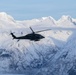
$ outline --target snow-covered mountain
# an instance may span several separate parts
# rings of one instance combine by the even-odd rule
[[[63,16],[57,21],[50,16],[48,17],[44,17],[37,19],[28,20],[20,21],[14,20],[14,18],[4,12],[1,12],[0,15],[0,73],[10,73],[17,74],[34,75],[75,75],[76,73],[76,50],[76,19],[72,18],[69,16]],[[36,31],[37,31],[49,29],[48,31],[39,32],[39,34],[43,35],[46,38],[39,40],[41,41],[35,41],[25,40],[27,39],[21,40],[13,39],[10,33],[11,32],[15,32],[13,33],[17,36],[21,36],[25,35],[32,32],[31,31],[29,28],[31,26],[35,32]]]
[[[75,27],[75,23],[74,23],[72,18],[70,16],[66,16],[64,15],[57,21],[58,25],[62,27],[62,26],[65,27],[69,27],[67,26],[71,27]]]
[[[9,15],[4,12],[1,12],[0,15],[0,28],[20,28],[20,25],[15,21],[13,17]]]
[[[37,19],[27,20],[18,22],[24,25],[27,25],[27,27],[37,25],[35,26],[40,26],[38,25],[43,26],[43,25],[46,26],[55,26],[55,20],[50,16],[48,17],[44,17]]]

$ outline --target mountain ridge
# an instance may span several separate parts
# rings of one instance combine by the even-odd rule
[[[37,25],[40,26],[38,25],[43,25],[47,26],[45,25],[50,26],[61,26],[63,24],[66,26],[64,27],[68,27],[65,25],[65,22],[69,22],[69,25],[67,26],[71,26],[71,27],[75,25],[76,23],[76,19],[74,19],[67,15],[63,15],[60,19],[56,21],[53,17],[49,16],[47,17],[43,17],[38,19],[26,20],[22,21],[14,20],[14,18],[6,13],[4,12],[0,12],[0,28],[6,28],[4,25],[6,24],[7,25],[8,24],[7,28],[11,28],[11,27],[16,28],[26,27],[24,28]],[[11,25],[12,26],[10,26],[10,25]]]

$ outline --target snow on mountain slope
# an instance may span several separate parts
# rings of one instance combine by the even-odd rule
[[[6,29],[11,28],[20,28],[19,22],[17,25],[17,22],[13,19],[14,18],[4,12],[1,12],[0,15],[0,28],[8,28]]]
[[[38,19],[27,20],[23,21],[18,21],[20,24],[25,25],[26,25],[26,27],[32,26],[36,26],[34,25],[39,26],[56,26],[55,21],[51,16],[47,17],[43,17]]]
[[[75,75],[76,73],[76,68],[75,70],[76,62],[76,31],[74,31],[72,35],[71,35],[67,41],[67,42],[63,49],[61,49],[63,50],[59,52],[55,55],[54,60],[53,60],[50,62],[54,64],[50,65],[50,66],[54,68],[47,68],[51,70],[53,70],[49,73],[56,75],[54,74],[61,75]],[[58,72],[57,73],[57,71],[58,71]]]
[[[55,26],[60,27],[67,27],[68,29],[68,26],[72,28],[76,27],[75,24],[76,26],[76,20],[72,18],[69,16],[64,15],[57,21],[50,16],[48,17],[43,17],[39,19],[35,19],[22,21],[16,21],[26,27],[30,27],[30,26],[34,27],[32,26],[36,27],[34,26],[39,27],[44,27],[42,26],[46,27],[50,27],[48,26],[53,27],[57,27]]]
[[[72,21],[74,21],[70,16],[66,16],[64,14],[57,22],[58,26],[63,27],[69,27],[67,26],[71,27],[75,27],[75,22]]]
[[[10,16],[5,13],[1,12],[3,13],[0,13],[0,73],[6,74],[10,73],[17,74],[34,75],[75,75],[76,57],[76,27],[76,23],[75,19],[72,18],[68,16],[64,16],[59,20],[57,21],[55,20],[51,17],[44,17],[40,19],[35,19],[23,21],[17,21],[15,20]],[[32,27],[34,31],[50,29],[47,31],[40,32],[38,33],[42,35],[46,38],[39,40],[41,41],[35,41],[25,40],[27,39],[21,40],[13,39],[10,33],[11,32],[15,32],[13,33],[17,36],[21,36],[25,35],[32,32],[31,31],[29,28],[30,26]]]

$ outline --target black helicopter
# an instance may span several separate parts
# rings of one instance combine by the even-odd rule
[[[39,34],[36,33],[41,32],[43,31],[34,32],[32,28],[30,26],[30,28],[32,32],[33,33],[28,34],[24,36],[16,37],[12,32],[11,34],[14,40],[15,39],[28,39],[32,41],[39,41],[41,39],[45,38],[45,37]]]

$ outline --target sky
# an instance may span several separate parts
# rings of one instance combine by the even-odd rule
[[[13,17],[14,19],[19,20],[26,20],[38,18],[51,16],[56,19],[58,19],[63,15],[69,15],[74,18],[76,18],[76,0],[0,0],[0,12],[5,12]]]

